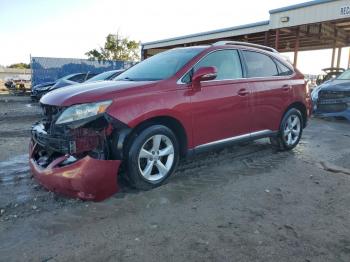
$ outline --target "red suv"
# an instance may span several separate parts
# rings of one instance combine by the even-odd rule
[[[30,165],[35,177],[50,190],[85,199],[102,200],[118,191],[117,179],[118,169],[123,161],[129,183],[138,189],[148,189],[161,185],[175,170],[180,158],[233,143],[270,137],[273,144],[282,150],[290,150],[298,144],[310,113],[310,100],[303,75],[272,48],[245,43],[224,41],[208,46],[199,46],[171,49],[147,59],[127,70],[112,81],[76,85],[56,90],[44,96],[40,102],[45,115],[44,119],[33,126],[30,150]]]

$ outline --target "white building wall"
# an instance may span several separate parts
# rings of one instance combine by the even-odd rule
[[[319,4],[287,11],[276,13],[270,14],[270,25],[271,29],[287,27],[306,24],[321,22],[340,19],[350,17],[350,0],[336,0],[331,2]],[[289,22],[281,22],[281,17],[289,17]],[[341,12],[345,10],[347,12]]]

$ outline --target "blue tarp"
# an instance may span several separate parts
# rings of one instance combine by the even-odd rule
[[[75,73],[84,73],[89,72],[98,74],[110,70],[114,70],[118,69],[127,68],[131,66],[133,62],[115,61],[101,62],[84,59],[60,58],[36,57],[31,57],[32,81],[32,86],[42,83],[47,82],[51,82],[56,80],[67,75]]]

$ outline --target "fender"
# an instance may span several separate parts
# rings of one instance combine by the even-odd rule
[[[188,89],[178,89],[169,91],[151,92],[141,95],[126,96],[117,98],[115,103],[114,103],[108,108],[107,113],[130,127],[130,128],[134,128],[143,122],[156,117],[170,117],[175,119],[181,123],[185,130],[188,141],[188,146],[192,147],[193,143],[192,134],[192,129],[191,108],[190,99],[187,93]]]

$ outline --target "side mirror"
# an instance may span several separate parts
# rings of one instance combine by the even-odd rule
[[[212,67],[212,66],[210,67],[202,67],[195,71],[192,77],[192,83],[194,88],[200,88],[200,82],[205,81],[209,81],[215,79],[217,76],[217,71],[216,67]]]

